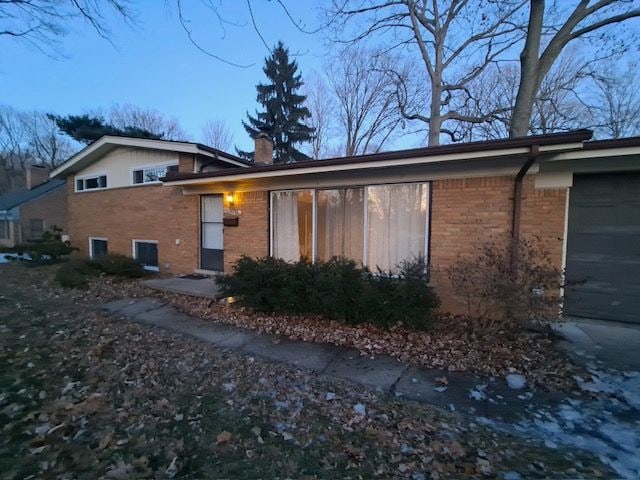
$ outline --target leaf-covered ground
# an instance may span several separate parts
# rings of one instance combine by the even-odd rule
[[[16,265],[0,266],[0,426],[0,477],[8,479],[42,478],[79,479],[180,478],[412,478],[504,478],[561,478],[608,477],[612,473],[597,460],[574,451],[548,450],[539,444],[492,431],[466,418],[425,406],[395,400],[348,383],[322,380],[300,371],[110,317],[93,308],[85,296],[51,287],[50,268],[29,269]]]

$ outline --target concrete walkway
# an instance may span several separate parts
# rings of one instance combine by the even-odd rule
[[[563,400],[561,396],[540,392],[533,393],[527,390],[510,390],[503,379],[482,379],[474,375],[419,368],[402,363],[392,357],[378,356],[374,358],[363,356],[356,350],[337,346],[292,340],[204,320],[181,313],[173,307],[153,298],[119,300],[99,306],[108,312],[135,322],[165,329],[196,338],[222,348],[231,348],[272,361],[284,363],[326,377],[344,379],[380,391],[410,400],[432,404],[453,411],[507,421],[515,421],[540,402],[553,403]],[[447,380],[446,386],[441,380],[444,376]]]
[[[181,294],[203,298],[216,299],[220,297],[220,293],[218,285],[213,277],[203,277],[199,278],[194,278],[178,277],[159,279],[144,280],[143,284],[148,287],[155,290]]]

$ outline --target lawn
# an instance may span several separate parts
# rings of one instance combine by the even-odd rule
[[[135,324],[99,312],[92,305],[109,296],[106,292],[66,292],[51,285],[52,267],[28,268],[18,265],[0,266],[0,389],[0,422],[3,426],[0,442],[0,477],[8,479],[39,478],[125,479],[136,478],[408,478],[487,477],[541,478],[609,477],[612,473],[596,459],[571,451],[544,448],[540,444],[493,431],[467,418],[425,406],[399,401],[345,382],[322,380],[294,369]]]

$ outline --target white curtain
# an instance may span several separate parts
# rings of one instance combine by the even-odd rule
[[[296,261],[300,259],[298,209],[297,192],[291,191],[273,192],[272,214],[273,220],[273,257],[280,258],[289,261]]]
[[[378,267],[383,270],[394,270],[397,265],[405,260],[411,260],[425,255],[426,215],[427,211],[427,184],[400,184],[392,185],[371,186],[367,188],[368,208],[368,248],[367,265],[374,270]]]
[[[360,262],[362,261],[364,236],[363,232],[364,220],[364,188],[353,188],[350,189],[321,190],[317,192],[317,256],[319,260],[326,261],[335,256],[345,257]]]

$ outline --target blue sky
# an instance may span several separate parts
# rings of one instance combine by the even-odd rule
[[[75,23],[60,45],[65,58],[57,59],[44,55],[34,48],[6,38],[0,38],[0,104],[6,104],[20,110],[41,110],[64,114],[74,114],[97,108],[107,108],[115,103],[128,103],[156,109],[168,116],[177,118],[185,130],[196,138],[207,119],[223,118],[233,131],[235,144],[248,150],[252,144],[240,123],[246,112],[257,109],[255,85],[264,79],[262,68],[267,50],[251,25],[246,3],[239,0],[223,2],[220,13],[240,26],[226,25],[223,31],[213,12],[197,0],[184,0],[186,15],[197,39],[210,50],[234,62],[254,65],[247,68],[237,68],[215,60],[198,51],[189,41],[179,22],[174,6],[159,0],[144,0],[135,5],[137,23],[132,29],[119,21],[110,22],[114,46],[100,37],[86,25]],[[281,39],[296,56],[303,75],[313,69],[320,69],[326,50],[321,36],[301,33],[286,17],[276,2],[255,1],[251,4],[262,35],[270,46]],[[310,26],[317,25],[320,13],[311,1],[287,2],[292,15]]]

